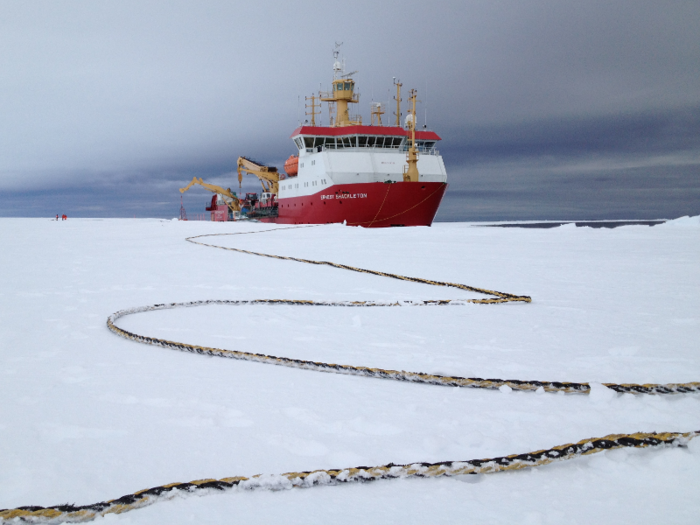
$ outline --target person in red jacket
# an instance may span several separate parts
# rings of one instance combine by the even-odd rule
[[[67,220],[67,217],[64,213],[62,216],[62,220]]]

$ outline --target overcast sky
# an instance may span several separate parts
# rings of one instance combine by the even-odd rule
[[[700,213],[700,3],[696,1],[599,0],[573,1],[461,1],[243,2],[211,0],[186,1],[0,0],[0,216],[12,216],[173,217],[179,213],[179,188],[196,176],[233,188],[236,158],[242,154],[279,166],[296,150],[288,137],[303,116],[303,97],[330,86],[333,42],[343,42],[342,52],[362,94],[358,110],[368,121],[370,100],[387,101],[394,76],[419,93],[419,122],[439,133],[450,187],[437,218],[444,220],[658,218]],[[202,213],[209,194],[197,188],[184,195],[188,214]],[[248,177],[243,190],[260,187]]]

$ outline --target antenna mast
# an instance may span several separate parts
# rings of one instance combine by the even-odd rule
[[[306,111],[305,115],[311,117],[311,126],[316,126],[316,117],[317,113],[320,114],[320,108],[321,106],[320,101],[316,103],[317,98],[314,94],[309,97],[305,97],[306,102],[307,101],[311,100],[311,104],[305,104],[305,108],[311,111]]]
[[[340,72],[344,71],[344,65],[338,60],[340,51],[339,52],[340,48],[344,42],[335,42],[335,47],[333,51],[334,61],[333,68],[334,76],[333,80],[337,80]]]
[[[402,100],[400,95],[402,84],[401,82],[396,80],[396,77],[393,77],[393,82],[397,89],[397,95],[393,98],[396,102],[397,107],[395,115],[396,117],[396,126],[401,128],[401,117],[400,104]]]
[[[361,125],[362,121],[360,116],[350,115],[348,109],[348,104],[355,104],[359,102],[359,93],[355,92],[355,82],[352,77],[357,71],[345,74],[345,64],[344,59],[339,61],[339,49],[342,44],[336,42],[333,54],[334,58],[333,71],[334,78],[332,84],[332,90],[329,92],[319,92],[320,101],[329,102],[330,122],[331,127],[336,127],[356,125]],[[335,120],[332,116],[332,112],[335,107]]]
[[[409,114],[406,119],[406,122],[408,126],[410,146],[407,155],[407,163],[408,165],[403,177],[404,182],[419,182],[419,173],[417,167],[418,157],[418,153],[415,141],[416,111],[417,92],[415,89],[411,89],[409,99]]]
[[[380,102],[371,102],[371,125],[375,125],[375,119],[376,121],[376,125],[381,126],[383,125],[381,116],[385,113],[384,109],[384,105]]]

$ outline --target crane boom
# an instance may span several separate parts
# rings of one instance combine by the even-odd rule
[[[236,195],[229,189],[225,189],[219,186],[203,182],[205,181],[201,178],[194,177],[190,183],[186,187],[180,188],[179,192],[183,193],[190,189],[193,185],[197,184],[214,193],[218,193],[224,196],[224,200],[232,212],[240,212],[241,208],[240,201]]]
[[[270,192],[276,195],[278,194],[279,184],[279,173],[277,172],[277,168],[263,165],[244,157],[239,157],[237,164],[239,182],[239,186],[242,181],[242,173],[245,172],[256,176],[260,181],[264,192]]]

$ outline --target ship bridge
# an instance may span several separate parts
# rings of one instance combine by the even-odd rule
[[[305,154],[321,152],[325,150],[356,149],[360,151],[377,150],[391,150],[404,152],[408,150],[410,132],[402,127],[356,125],[341,127],[302,126],[292,133],[291,137],[299,151],[300,157]],[[440,155],[435,146],[441,139],[434,131],[415,131],[416,146],[421,154]]]

